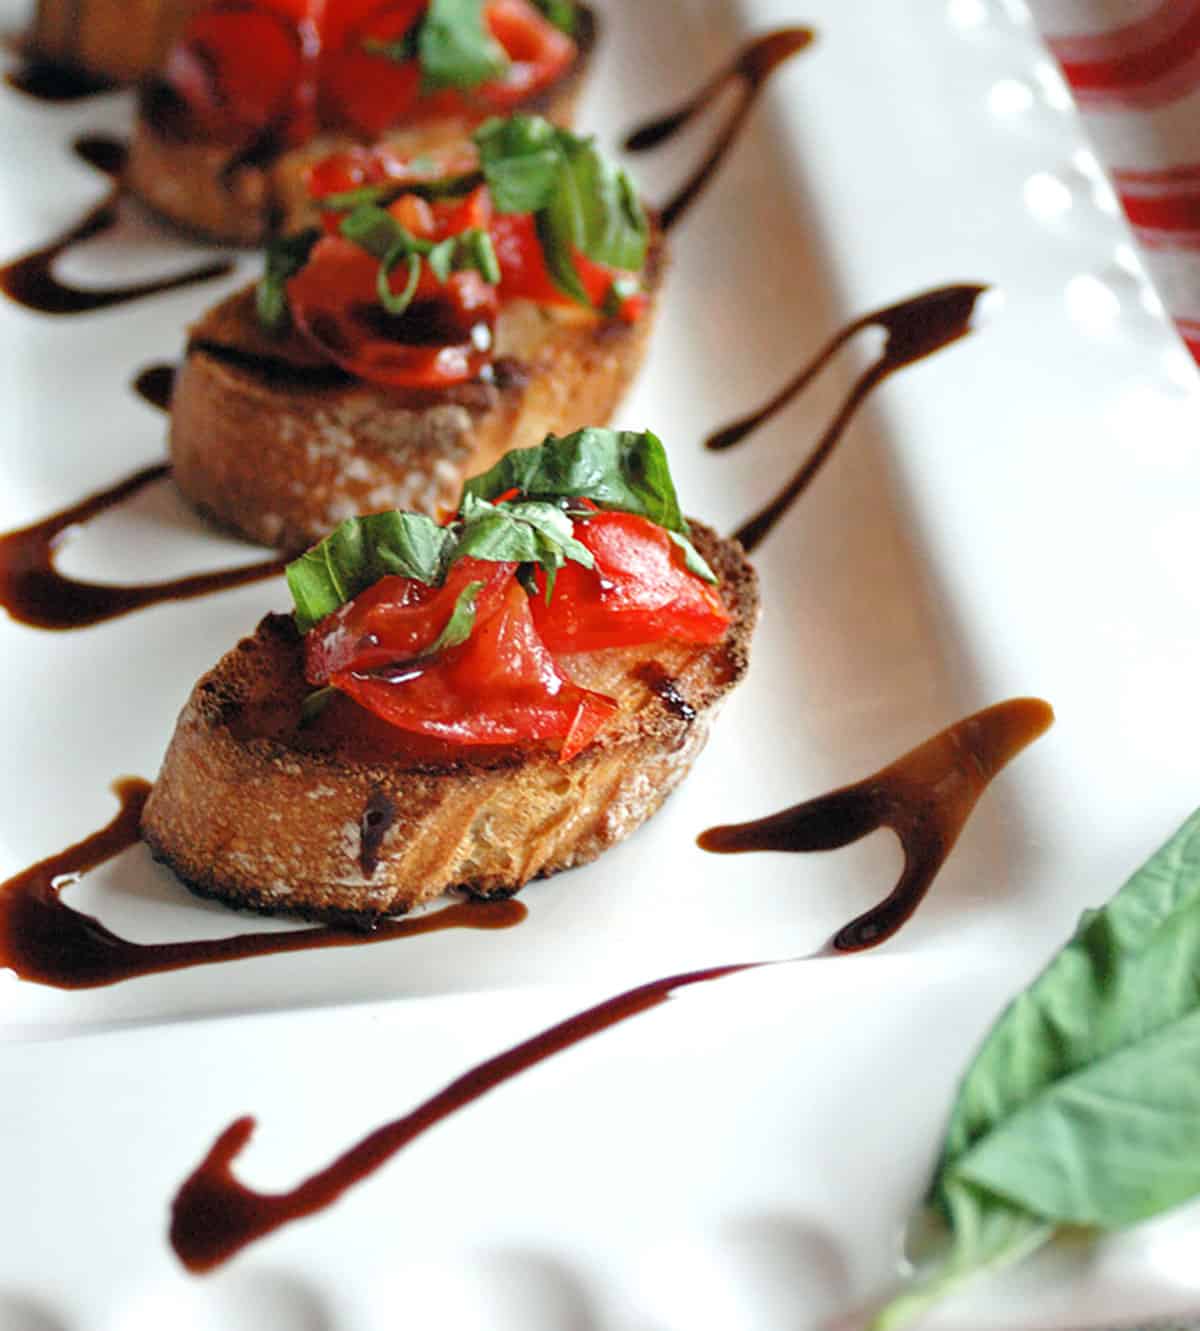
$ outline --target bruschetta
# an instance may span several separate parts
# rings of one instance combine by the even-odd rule
[[[28,44],[34,57],[95,78],[120,83],[135,82],[157,70],[181,32],[194,5],[194,0],[38,0]]]
[[[382,150],[336,155],[311,173],[309,203],[321,223],[273,243],[262,282],[221,302],[192,328],[171,404],[169,447],[174,479],[185,497],[217,523],[259,543],[293,554],[323,537],[350,515],[395,508],[435,513],[454,504],[466,476],[490,467],[504,451],[607,420],[642,362],[665,264],[663,248],[626,177],[585,140],[533,116],[488,121],[470,143],[412,161]]]
[[[682,518],[660,442],[652,435],[588,429],[512,454],[468,484],[455,518],[441,525],[423,515],[391,513],[351,521],[288,568],[295,613],[269,616],[197,684],[184,708],[144,814],[142,833],[150,848],[193,890],[235,906],[366,925],[459,888],[481,896],[511,895],[529,881],[591,860],[649,819],[692,766],[722,700],[744,675],[758,609],[757,580],[739,544]]]
[[[130,190],[155,213],[204,238],[253,247],[278,231],[311,163],[339,149],[385,141],[405,156],[461,139],[486,118],[521,109],[569,127],[596,37],[592,11],[567,0],[342,0],[324,5],[305,0],[217,0],[194,13],[159,74],[144,84],[125,177]]]

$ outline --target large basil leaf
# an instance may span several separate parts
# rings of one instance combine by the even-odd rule
[[[1069,1224],[1112,1230],[1148,1217],[1200,1193],[1200,915],[1200,811],[1102,909],[1085,914],[1075,935],[1038,978],[1002,1015],[976,1056],[960,1089],[929,1198],[950,1224],[955,1240],[940,1275],[963,1275],[988,1263],[990,1251],[972,1236],[1004,1223],[1033,1232]],[[896,1326],[908,1294],[882,1313],[878,1327]]]
[[[594,558],[589,550],[574,538],[572,520],[556,505],[540,501],[494,504],[465,493],[461,513],[463,527],[454,555],[455,560],[468,556],[481,559],[541,566],[547,574],[547,600],[552,591],[557,572],[569,558],[588,568],[594,567]]]
[[[581,138],[561,130],[559,136],[564,161],[556,190],[547,207],[548,225],[562,244],[572,246],[593,261],[618,269],[638,271],[645,261],[649,232],[647,219],[628,176],[599,152],[592,138]]]
[[[344,520],[329,536],[287,566],[286,575],[294,601],[296,625],[302,633],[386,575],[395,574],[433,585],[441,581],[455,541],[453,533],[425,515],[395,511]]]
[[[519,116],[488,121],[475,135],[485,179],[499,213],[534,213],[537,234],[552,279],[563,292],[584,306],[591,303],[576,268],[575,253],[618,270],[638,271],[645,262],[649,237],[649,223],[629,177],[598,150],[593,139],[576,136],[537,117]]]
[[[480,155],[480,163],[494,207],[501,214],[535,213],[546,207],[553,196],[563,164],[560,132],[544,118],[527,115],[515,115],[507,118],[494,118],[484,123],[473,136]]]
[[[466,481],[463,495],[488,500],[514,489],[531,499],[587,498],[602,508],[642,514],[672,532],[687,533],[662,441],[651,432],[620,431],[590,426],[563,437],[549,435],[541,446],[510,451],[488,471]]]
[[[504,50],[491,34],[484,19],[483,0],[431,0],[417,37],[417,48],[422,71],[423,88],[428,91],[450,88],[469,90],[503,74],[509,63]]]
[[[464,496],[490,500],[515,488],[529,499],[560,500],[566,498],[587,499],[604,509],[643,515],[666,529],[683,551],[687,568],[713,584],[718,580],[692,544],[673,483],[664,445],[652,432],[635,432],[589,427],[564,437],[549,436],[540,447],[508,452],[492,469],[465,482]]]

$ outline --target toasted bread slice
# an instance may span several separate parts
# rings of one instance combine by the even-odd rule
[[[249,539],[293,554],[309,547],[349,516],[395,508],[435,513],[456,503],[464,478],[487,469],[508,449],[536,446],[549,434],[566,434],[585,425],[606,423],[642,363],[664,265],[658,248],[646,270],[651,307],[634,325],[519,300],[503,304],[496,330],[496,358],[486,378],[446,390],[391,390],[360,382],[321,361],[298,334],[277,338],[263,332],[255,316],[253,287],[227,298],[194,327],[172,398],[169,446],[174,478],[185,497],[211,519]]]
[[[190,139],[179,127],[182,111],[170,89],[153,81],[143,89],[131,143],[125,179],[130,190],[149,209],[180,228],[205,239],[246,246],[260,245],[272,234],[303,225],[310,208],[304,184],[305,171],[312,162],[359,142],[346,134],[324,134],[301,148],[275,153],[267,140],[247,147]],[[551,87],[519,108],[568,128],[574,123],[575,111],[596,41],[597,21],[590,9],[579,7],[575,38],[578,55],[569,70]],[[382,140],[403,156],[415,156],[469,136],[476,121],[463,117],[433,119],[389,134]]]
[[[151,848],[192,890],[239,907],[366,924],[383,914],[404,912],[455,887],[486,896],[512,894],[530,880],[587,862],[640,827],[685,775],[705,742],[718,705],[744,675],[758,608],[757,579],[739,544],[695,524],[694,542],[717,572],[733,621],[722,642],[711,647],[670,642],[561,657],[562,666],[575,681],[619,699],[620,710],[591,747],[563,765],[549,745],[497,751],[416,752],[404,736],[340,697],[308,728],[298,721],[305,694],[302,642],[290,616],[272,615],[199,681],[182,713],[143,817],[142,834]]]
[[[159,66],[195,6],[195,0],[38,0],[30,44],[39,57],[118,82],[131,82],[140,79]]]

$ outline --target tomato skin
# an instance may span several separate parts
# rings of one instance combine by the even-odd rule
[[[475,598],[477,624],[496,612],[516,569],[516,564],[464,558],[454,564],[442,586],[434,587],[396,575],[386,576],[321,621],[305,638],[305,677],[311,685],[326,685],[334,673],[349,670],[365,671],[400,660],[417,658],[427,651],[446,626],[461,592],[472,582],[483,582]]]
[[[399,42],[425,13],[429,0],[218,0],[196,13],[167,61],[164,76],[189,106],[202,133],[223,137],[280,123],[290,144],[305,142],[321,128],[345,128],[366,138],[376,138],[402,122],[458,115],[475,122],[492,113],[509,111],[562,78],[575,59],[575,42],[548,22],[528,0],[488,0],[484,19],[511,61],[501,77],[472,90],[424,92],[418,60],[398,62],[369,49],[370,42]]]
[[[232,4],[218,4],[193,16],[179,42],[168,54],[162,77],[188,105],[194,123],[203,133],[220,138],[252,133],[273,124],[290,120],[293,134],[312,131],[300,112],[309,98],[305,87],[309,74],[299,28],[300,15],[266,6],[251,12]]]
[[[576,306],[576,302],[555,284],[547,267],[533,216],[529,214],[503,214],[493,217],[489,229],[502,273],[500,292],[502,299],[524,298],[543,305]],[[605,307],[614,282],[619,277],[633,277],[593,261],[577,251],[574,255],[575,266],[582,285],[594,307],[601,310]],[[624,322],[636,322],[646,310],[648,302],[642,292],[622,300],[617,312]]]
[[[593,553],[595,568],[590,570],[571,560],[558,572],[551,604],[544,602],[545,575],[538,574],[540,594],[532,603],[533,617],[542,639],[552,651],[565,653],[644,644],[668,639],[705,644],[719,642],[732,622],[717,590],[686,569],[681,552],[664,529],[642,516],[617,512],[601,512],[575,523],[575,537]]]
[[[516,580],[513,565],[507,565],[498,582],[488,582],[488,603],[479,607],[474,631],[466,642],[425,660],[391,657],[392,670],[380,663],[368,672],[364,656],[328,675],[333,686],[379,717],[402,730],[467,747],[562,739],[560,761],[567,762],[588,745],[616,710],[616,701],[572,683],[561,670],[536,632],[527,595]],[[384,607],[378,602],[372,610],[377,622]],[[448,589],[439,589],[435,600],[447,600]],[[322,624],[312,634],[321,635]]]
[[[296,327],[331,360],[359,378],[390,388],[438,388],[475,378],[490,358],[492,329],[498,313],[497,291],[473,270],[451,273],[443,285],[425,265],[412,307],[404,316],[387,316],[379,303],[376,283],[380,261],[341,236],[326,236],[316,244],[305,267],[287,283],[288,304]],[[408,273],[403,265],[391,277],[392,290],[400,291]],[[403,340],[406,328],[413,330],[410,341]]]

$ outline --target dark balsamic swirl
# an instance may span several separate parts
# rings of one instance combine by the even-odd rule
[[[753,822],[714,827],[697,839],[703,849],[720,853],[756,851],[810,852],[838,849],[886,826],[896,833],[903,849],[904,865],[900,879],[884,900],[840,929],[832,941],[834,951],[853,952],[876,946],[892,937],[915,913],[956,842],[973,808],[992,779],[1018,754],[1048,729],[1055,718],[1050,704],[1035,698],[1019,698],[1000,703],[959,721],[865,780]]]
[[[0,267],[0,290],[16,303],[36,312],[58,316],[88,313],[224,277],[234,270],[230,260],[217,260],[171,277],[106,288],[82,288],[62,281],[53,273],[57,261],[67,250],[112,229],[117,224],[122,186],[119,179],[126,158],[125,147],[114,140],[91,135],[79,139],[74,148],[81,158],[105,174],[117,178],[108,195],[77,224],[55,240]]]
[[[755,549],[806,490],[835,449],[860,406],[872,391],[892,375],[968,335],[978,300],[988,288],[979,284],[956,284],[937,288],[861,316],[841,330],[787,383],[766,404],[711,435],[705,444],[712,451],[732,448],[791,402],[827,365],[847,341],[869,326],[883,329],[887,337],[881,353],[857,379],[833,419],[794,476],[768,505],[734,532],[747,551]]]
[[[760,849],[814,850],[838,848],[883,825],[898,830],[907,862],[900,883],[882,904],[840,930],[834,945],[845,952],[876,946],[895,933],[919,905],[987,784],[1017,753],[1046,729],[1054,716],[1048,705],[1036,699],[1015,699],[962,720],[865,781],[754,824],[714,829],[701,837],[704,848],[725,851]],[[237,1178],[232,1167],[254,1132],[255,1120],[248,1115],[231,1123],[182,1185],[173,1202],[169,1241],[185,1267],[196,1273],[212,1270],[253,1242],[294,1221],[324,1209],[434,1125],[542,1061],[663,1003],[679,990],[779,962],[741,962],[682,973],[646,983],[596,1005],[474,1067],[408,1113],[380,1127],[292,1190],[271,1194],[252,1189]]]
[[[4,75],[4,81],[8,86],[33,99],[52,104],[70,103],[114,90],[120,85],[104,77],[88,73],[78,67],[30,55],[21,67]]]
[[[112,985],[143,976],[198,966],[302,951],[370,945],[452,929],[497,930],[514,926],[526,917],[526,907],[515,901],[460,902],[414,917],[385,919],[369,931],[324,926],[277,932],[257,932],[222,938],[142,945],[116,935],[94,917],[74,909],[61,899],[64,884],[138,843],[140,816],[151,787],[141,779],[125,778],[114,787],[120,801],[119,811],[110,823],[86,839],[34,865],[0,887],[0,967],[10,968],[21,980],[66,990],[88,989]]]
[[[813,30],[806,27],[788,27],[764,34],[752,40],[725,66],[680,107],[650,121],[628,134],[624,142],[626,149],[634,152],[645,151],[660,145],[680,131],[711,104],[726,89],[732,87],[737,91],[736,103],[703,159],[658,214],[662,230],[667,233],[680,221],[713,178],[736,141],[771,75],[791,57],[807,48],[815,38]]]
[[[273,560],[161,582],[141,584],[102,584],[73,579],[59,572],[54,563],[61,542],[69,530],[96,517],[170,473],[165,463],[143,469],[105,491],[99,492],[26,528],[0,535],[0,605],[13,619],[32,627],[49,630],[72,630],[96,624],[161,602],[188,599],[262,580],[282,572],[286,561]]]

